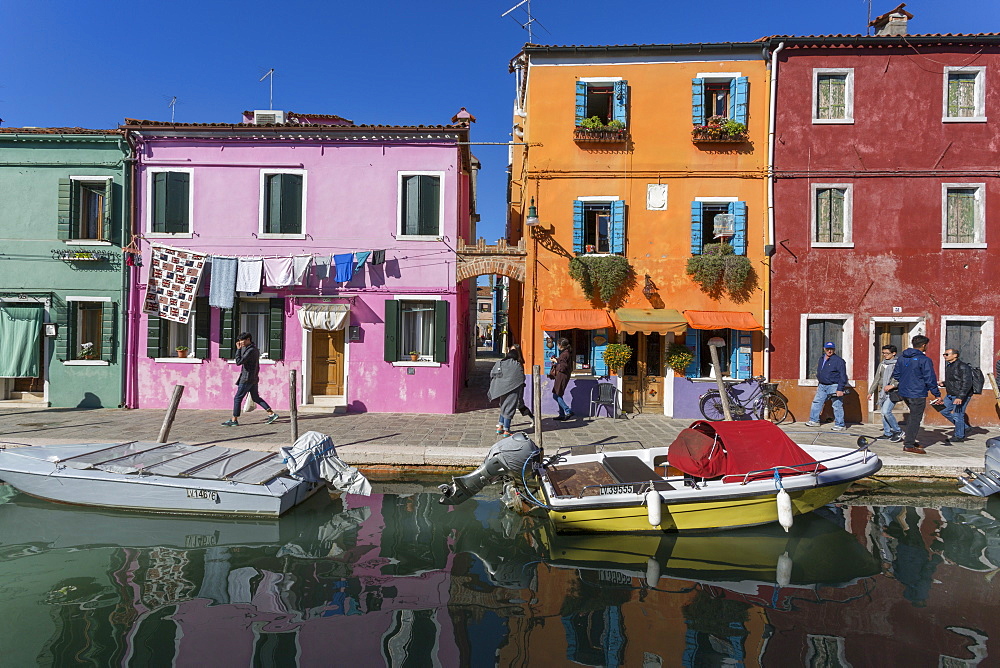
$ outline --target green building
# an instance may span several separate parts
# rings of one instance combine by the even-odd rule
[[[91,130],[76,128],[0,128],[0,407],[117,407],[123,402],[125,321],[128,287],[122,244],[129,239],[129,152],[125,136],[117,130]]]

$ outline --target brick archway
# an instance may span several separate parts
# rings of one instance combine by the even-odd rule
[[[524,284],[526,271],[525,266],[526,252],[523,239],[515,246],[508,245],[505,240],[500,239],[496,245],[486,245],[484,239],[480,238],[476,244],[466,244],[463,240],[459,240],[458,249],[459,261],[457,269],[456,281],[461,282],[482,275],[501,275]]]

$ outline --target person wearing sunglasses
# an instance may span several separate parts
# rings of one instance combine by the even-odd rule
[[[968,423],[966,413],[973,389],[972,370],[969,364],[961,360],[959,351],[955,348],[947,348],[944,353],[945,364],[944,379],[939,385],[945,388],[946,394],[944,400],[945,408],[941,411],[941,415],[950,421],[955,427],[953,436],[945,439],[946,443],[956,443],[964,441]]]

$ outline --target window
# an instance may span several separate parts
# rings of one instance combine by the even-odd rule
[[[285,235],[302,236],[304,228],[305,173],[302,169],[292,172],[262,172],[261,233],[269,235]]]
[[[83,360],[100,360],[106,362],[114,361],[115,347],[115,328],[116,304],[112,303],[109,298],[93,297],[67,297],[66,308],[65,327],[60,329],[60,336],[64,336],[64,361]]]
[[[986,122],[985,105],[985,67],[944,67],[944,101],[943,122]]]
[[[89,177],[70,177],[59,180],[58,216],[58,238],[64,240],[81,240],[110,241],[112,228],[112,219],[111,196],[112,182],[111,178]]]
[[[813,72],[813,123],[853,123],[853,94],[854,73],[853,69],[838,69],[816,68]]]
[[[236,351],[235,343],[239,333],[246,332],[251,334],[262,358],[278,361],[283,359],[285,324],[285,300],[281,298],[239,298],[232,309],[220,309],[220,357],[227,359],[235,359]]]
[[[448,302],[426,298],[386,300],[384,360],[390,362],[409,361],[411,352],[416,352],[420,357],[420,362],[430,362],[443,363],[447,362],[448,318]]]
[[[557,344],[562,337],[570,341],[574,364],[573,375],[587,375],[604,376],[608,375],[608,369],[603,357],[603,352],[607,347],[609,331],[605,328],[593,330],[584,330],[574,329],[555,332],[543,332],[544,367],[546,374],[552,367],[551,357],[558,357],[559,353]],[[551,339],[552,347],[547,346]]]
[[[944,316],[942,320],[943,342],[941,351],[947,348],[954,348],[960,352],[960,359],[973,366],[980,367],[985,374],[992,370],[992,354],[994,343],[994,318],[990,316]]]
[[[443,172],[421,172],[419,173],[400,173],[399,186],[399,226],[398,233],[403,236],[414,237],[440,237],[443,233],[443,190],[442,186]]]
[[[147,356],[151,358],[165,358],[178,357],[177,348],[182,346],[188,349],[187,358],[194,360],[208,359],[209,323],[210,310],[207,297],[196,297],[188,323],[181,323],[152,315],[147,316]]]
[[[749,379],[752,375],[752,332],[730,329],[708,330],[688,329],[683,343],[696,354],[685,372],[686,377],[701,378],[714,378],[711,353],[707,342],[714,337],[721,337],[727,344],[724,348],[719,349],[718,354],[722,375],[734,379]]]
[[[726,241],[732,245],[736,255],[746,255],[747,204],[728,197],[698,197],[691,205],[691,255],[701,255],[706,244]]]
[[[692,121],[694,125],[704,125],[710,117],[720,117],[733,120],[746,125],[748,121],[748,78],[736,73],[700,73],[692,81]]]
[[[488,313],[491,312],[491,304],[487,302],[484,302],[480,303],[480,312],[484,312]]]
[[[817,365],[824,352],[825,342],[833,342],[837,348],[836,353],[845,359],[849,378],[852,372],[852,358],[849,352],[853,344],[853,336],[851,330],[852,317],[838,314],[825,315],[807,314],[802,315],[803,339],[802,358],[800,362],[800,377],[814,384],[817,377]]]
[[[983,201],[985,184],[967,183],[965,184],[943,184],[942,220],[942,248],[985,248],[985,215]]]
[[[190,170],[179,171],[150,170],[148,184],[149,232],[157,234],[189,234],[191,230],[191,182],[192,174]]]
[[[620,254],[624,253],[625,233],[625,202],[612,197],[585,197],[574,201],[574,253],[591,253]]]
[[[812,246],[817,247],[852,247],[852,186],[848,184],[812,184],[811,216],[812,220]]]
[[[575,126],[580,127],[584,119],[596,117],[605,125],[613,121],[619,121],[623,126],[627,125],[628,87],[627,81],[615,78],[601,79],[585,78],[576,82],[576,101]]]

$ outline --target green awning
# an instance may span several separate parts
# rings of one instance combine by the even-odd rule
[[[7,304],[0,304],[0,377],[39,377],[39,342],[43,320],[41,307],[35,306],[26,306]]]
[[[647,334],[658,333],[664,334],[669,333],[682,334],[688,329],[688,324],[684,316],[675,309],[645,309],[623,308],[615,311],[616,328],[619,332],[630,333],[643,333]]]

